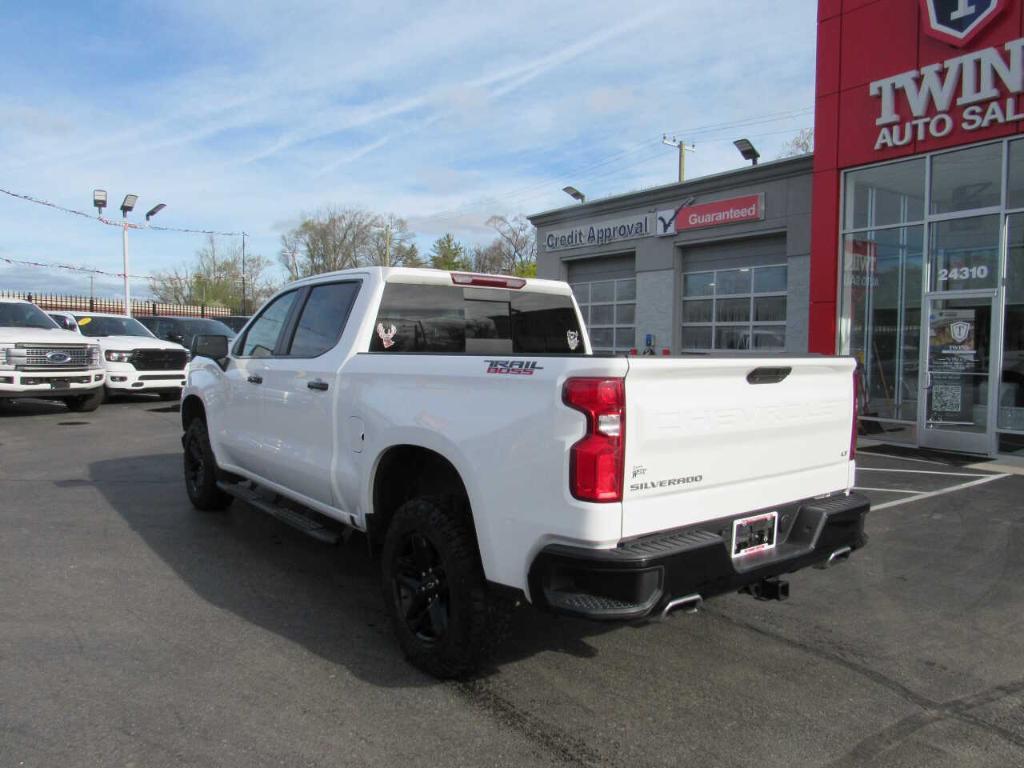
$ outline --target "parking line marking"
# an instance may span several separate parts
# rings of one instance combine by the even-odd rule
[[[853,489],[863,491],[886,492],[893,493],[916,494],[925,493],[925,491],[904,489],[882,488],[855,486]]]
[[[888,454],[877,453],[865,450],[858,450],[858,456],[872,456],[897,460],[931,464],[943,466],[950,466],[948,463],[939,461],[888,455]]]
[[[872,505],[872,510],[875,511],[945,494],[994,481],[1008,477],[1010,475],[1004,474],[982,476],[975,480],[963,483],[947,488],[934,491],[928,492],[902,499],[897,499],[877,505]]]
[[[947,476],[954,477],[986,477],[987,475],[980,473],[966,473],[942,472],[931,470],[890,469],[884,468],[862,467],[858,466],[856,469],[858,472],[863,471],[892,472],[899,473],[926,474]]]

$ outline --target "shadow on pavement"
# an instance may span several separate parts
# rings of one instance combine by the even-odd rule
[[[0,399],[0,417],[4,418],[62,414],[71,413],[62,401],[56,401],[25,398],[16,398],[18,399],[4,400]]]
[[[436,683],[405,663],[390,628],[382,605],[378,562],[370,557],[365,538],[358,534],[347,543],[332,548],[309,538],[237,500],[226,512],[206,513],[192,509],[181,483],[180,454],[168,453],[94,462],[88,466],[90,480],[134,532],[201,598],[255,625],[279,635],[332,662],[341,664],[364,680],[380,686],[422,686]],[[516,611],[511,632],[484,677],[503,664],[544,651],[591,657],[598,652],[585,641],[590,636],[608,631],[614,626],[545,615],[525,606]]]

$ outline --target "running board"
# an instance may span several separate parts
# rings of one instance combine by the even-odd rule
[[[309,516],[268,499],[257,491],[242,483],[218,482],[218,486],[221,490],[270,515],[282,522],[319,541],[329,544],[336,544],[344,537],[341,532],[330,527],[326,526]]]

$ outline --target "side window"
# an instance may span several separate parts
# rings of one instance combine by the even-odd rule
[[[297,291],[292,291],[279,297],[266,307],[250,327],[241,345],[241,355],[248,357],[266,357],[272,355],[289,313],[296,299]]]
[[[317,357],[334,347],[342,333],[360,286],[359,282],[346,282],[320,285],[313,287],[302,310],[288,354],[293,357],[308,358]]]
[[[463,302],[463,290],[455,286],[437,286],[417,284],[390,283],[386,285],[370,345],[370,352],[411,352],[464,353],[466,345],[466,323]]]
[[[512,334],[513,345],[515,353],[541,353],[580,354],[585,353],[579,321],[569,296],[538,293],[513,294],[511,308]]]

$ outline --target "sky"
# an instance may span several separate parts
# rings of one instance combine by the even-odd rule
[[[688,179],[744,165],[731,141],[750,137],[765,159],[774,159],[798,130],[812,126],[816,3],[812,0],[726,0],[458,3],[182,0],[95,4],[63,1],[5,4],[0,24],[5,69],[0,98],[0,188],[91,212],[93,188],[107,189],[114,216],[126,192],[140,196],[132,222],[157,203],[166,203],[154,225],[248,233],[247,250],[276,260],[281,236],[305,214],[326,206],[358,207],[406,218],[422,251],[447,231],[469,244],[491,240],[485,221],[492,215],[530,214],[573,203],[561,188],[571,183],[592,199],[673,182],[677,172],[677,151],[660,143],[664,133],[697,146],[686,158]],[[0,194],[0,257],[122,271],[120,229]],[[139,230],[129,233],[130,274],[139,276],[188,264],[203,243],[200,235]],[[0,289],[88,294],[90,280],[83,274],[0,263]],[[96,277],[96,295],[118,295],[118,279]],[[144,296],[147,281],[138,279],[133,290]]]

